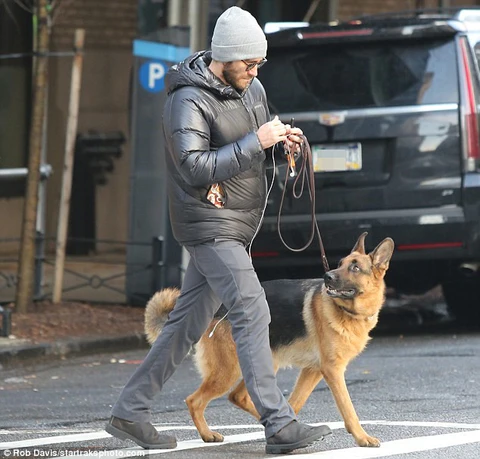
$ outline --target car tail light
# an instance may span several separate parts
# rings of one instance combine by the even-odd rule
[[[464,247],[464,243],[459,241],[460,242],[448,242],[430,243],[408,244],[400,244],[396,246],[396,250],[401,251],[425,250],[432,249],[455,248]]]
[[[462,74],[463,98],[463,111],[465,136],[464,145],[464,150],[466,154],[466,161],[465,168],[467,172],[472,172],[478,169],[480,161],[480,141],[478,124],[477,119],[478,115],[476,105],[474,83],[472,79],[473,67],[470,63],[466,40],[462,39],[460,43],[462,67],[461,65]]]
[[[275,251],[263,252],[254,252],[256,251],[252,252],[252,257],[255,258],[260,258],[275,257],[279,256],[279,252]]]
[[[371,35],[373,33],[373,29],[358,29],[356,30],[339,30],[335,31],[313,32],[305,32],[299,31],[297,35],[299,39],[330,38],[339,37]]]

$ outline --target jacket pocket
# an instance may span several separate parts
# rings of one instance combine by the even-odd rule
[[[209,188],[207,192],[207,197],[206,195],[207,200],[217,208],[224,208],[226,204],[226,195],[224,187],[221,183],[213,183]]]
[[[257,128],[260,128],[259,127],[267,122],[267,113],[264,104],[260,102],[257,102],[253,107],[253,113],[257,124]]]

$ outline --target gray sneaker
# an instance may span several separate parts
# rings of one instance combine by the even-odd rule
[[[105,428],[106,432],[117,438],[124,440],[128,439],[133,441],[140,446],[146,449],[171,449],[176,448],[177,444],[175,436],[160,435],[153,425],[147,422],[134,422],[122,419],[112,416]]]
[[[316,427],[301,423],[295,420],[288,424],[274,435],[266,439],[266,454],[285,454],[297,449],[306,447],[318,440],[323,440],[324,437],[332,433],[331,429],[327,426],[323,425]]]

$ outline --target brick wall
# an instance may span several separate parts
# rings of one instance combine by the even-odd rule
[[[137,24],[137,16],[138,0],[61,0],[62,2],[54,24],[52,38],[53,47],[57,49],[69,49],[73,42],[75,28],[86,28],[86,49],[131,49],[132,39],[136,36]]]

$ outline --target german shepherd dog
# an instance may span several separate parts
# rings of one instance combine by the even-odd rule
[[[377,447],[381,444],[378,439],[367,434],[360,424],[347,388],[344,375],[348,363],[362,352],[370,338],[369,333],[377,324],[379,312],[385,300],[385,286],[384,279],[394,248],[394,241],[387,237],[370,253],[366,254],[364,241],[367,233],[362,233],[350,254],[340,261],[338,268],[328,271],[322,279],[292,280],[275,280],[262,283],[271,312],[270,340],[275,370],[291,366],[300,368],[300,372],[289,401],[295,413],[299,412],[318,383],[324,378],[332,393],[347,430],[352,435],[359,446]],[[191,416],[202,439],[206,442],[222,442],[224,436],[209,429],[203,413],[209,402],[225,394],[233,388],[228,397],[231,402],[259,419],[259,415],[252,402],[241,377],[241,372],[228,320],[219,321],[222,314],[220,310],[196,345],[194,358],[203,380],[199,388],[185,400]],[[147,304],[145,315],[145,329],[148,341],[154,343],[170,311],[174,308],[180,290],[169,288],[156,293]]]

